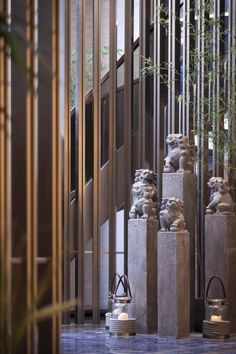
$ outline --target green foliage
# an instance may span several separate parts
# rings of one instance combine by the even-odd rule
[[[49,265],[48,270],[38,286],[37,298],[32,306],[32,309],[24,309],[22,306],[21,317],[18,309],[18,317],[14,317],[14,309],[18,308],[19,297],[18,293],[11,293],[11,299],[6,299],[5,294],[5,289],[3,289],[3,284],[7,284],[6,280],[7,278],[6,271],[0,273],[0,346],[0,353],[5,354],[18,353],[18,349],[22,340],[27,334],[27,329],[32,322],[36,323],[36,327],[39,323],[47,320],[55,315],[58,315],[65,311],[68,311],[79,304],[79,299],[71,299],[62,303],[57,303],[46,306],[40,306],[41,302],[51,285],[51,271]],[[23,271],[18,273],[18,277],[14,285],[16,289],[21,289],[22,284],[21,283],[22,279],[25,279],[25,273]],[[13,317],[14,325],[13,329],[9,332],[7,330],[9,318],[9,313],[8,311],[10,305],[13,313]],[[26,297],[26,293],[22,295]],[[24,299],[22,299],[22,300],[24,304]]]
[[[236,47],[225,43],[226,37],[230,38],[231,42],[235,41],[228,29],[224,27],[224,13],[219,17],[213,16],[215,2],[212,0],[207,1],[201,1],[197,9],[190,9],[190,12],[194,12],[195,19],[197,19],[199,25],[195,25],[187,21],[187,15],[184,19],[186,28],[188,28],[190,39],[194,40],[196,44],[189,52],[190,61],[188,71],[185,72],[184,83],[192,93],[196,91],[197,80],[200,76],[201,82],[201,92],[200,97],[192,94],[188,103],[196,117],[200,116],[201,122],[196,122],[191,134],[196,136],[205,146],[211,144],[216,151],[219,164],[224,168],[229,176],[235,175],[235,167],[232,161],[232,157],[236,156],[236,142],[233,138],[236,132],[236,95],[235,80],[232,80],[236,73],[235,69],[229,70],[228,56],[224,51],[218,50],[214,50],[213,35],[212,29],[214,28],[215,38],[218,39],[219,45],[227,49],[229,55],[236,55]],[[182,74],[174,67],[174,63],[164,61],[157,67],[151,58],[144,58],[144,66],[141,70],[141,76],[144,78],[149,75],[158,75],[162,84],[171,90],[172,82],[168,72],[174,72],[175,80],[180,81]],[[168,35],[169,15],[180,21],[174,13],[169,13],[168,9],[163,5],[156,8],[156,15],[155,22],[165,29],[166,36]],[[184,95],[176,95],[176,101],[186,105],[186,101]],[[199,148],[200,154],[204,151]]]

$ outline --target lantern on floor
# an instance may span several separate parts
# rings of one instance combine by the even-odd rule
[[[123,336],[130,336],[136,334],[136,320],[133,316],[133,307],[131,291],[129,281],[127,275],[122,275],[119,280],[116,287],[112,303],[112,309],[110,321],[109,332],[110,335]],[[122,288],[122,292],[118,291]]]
[[[111,285],[111,287],[108,293],[108,311],[105,315],[105,327],[108,331],[109,328],[111,315],[112,308],[112,304],[114,301],[114,297],[116,281],[118,278],[117,284],[119,283],[121,276],[117,273],[115,273],[112,278]]]
[[[226,293],[224,285],[220,277],[215,275],[211,277],[209,281],[207,286],[205,303],[206,313],[206,320],[203,321],[203,337],[208,338],[225,339],[230,337],[230,321],[227,320],[228,304],[226,297]],[[211,283],[215,278],[220,282],[223,294],[223,298],[209,298],[209,291]]]

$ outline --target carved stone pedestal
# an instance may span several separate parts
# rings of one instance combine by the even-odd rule
[[[195,326],[194,315],[195,286],[195,217],[196,209],[195,211],[196,191],[196,176],[193,174],[183,173],[179,173],[163,173],[163,198],[172,197],[178,198],[184,202],[184,213],[186,228],[189,232],[190,236],[190,326],[193,331]]]
[[[130,219],[128,223],[128,273],[134,304],[134,315],[136,318],[136,323],[137,333],[157,333],[157,240],[158,222],[153,220],[145,219],[139,219]]]
[[[189,336],[190,307],[189,298],[189,233],[186,231],[182,232],[159,232],[158,235],[158,334],[161,336],[168,336],[178,338],[185,338]]]
[[[205,274],[206,286],[209,279],[212,275],[219,275],[223,281],[226,291],[227,298],[229,303],[229,311],[228,313],[231,324],[231,333],[236,333],[236,216],[232,215],[205,215]],[[220,286],[218,282],[213,281],[211,285],[211,292],[209,296],[222,298],[223,295]]]

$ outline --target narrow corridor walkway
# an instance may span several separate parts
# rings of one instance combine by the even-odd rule
[[[62,332],[62,354],[74,354],[78,353],[95,354],[104,354],[108,353],[121,354],[138,353],[143,354],[156,353],[165,354],[170,353],[193,354],[201,354],[205,353],[212,354],[219,353],[226,354],[236,354],[236,336],[224,341],[216,340],[210,340],[202,338],[201,334],[192,334],[190,339],[174,339],[160,338],[156,335],[138,335],[134,337],[124,338],[118,338],[110,337],[109,335],[103,327],[79,326],[64,326]]]

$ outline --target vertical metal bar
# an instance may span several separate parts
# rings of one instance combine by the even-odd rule
[[[228,2],[228,25],[227,29],[228,33],[227,39],[228,37],[227,44],[227,59],[226,74],[227,94],[227,112],[226,112],[228,124],[228,141],[231,142],[231,90],[231,78],[232,80],[231,73],[231,56],[232,36],[231,38],[232,32],[231,24],[232,8],[232,1],[230,0]],[[231,186],[232,181],[231,174],[231,167],[230,169],[231,161],[231,152],[229,152],[228,159],[228,165],[227,167],[229,171],[229,185]]]
[[[194,24],[194,14],[195,0],[185,1],[183,4],[184,8],[183,15],[183,88],[182,97],[183,95],[182,104],[182,133],[190,138],[191,143],[193,143],[192,131],[193,127],[193,108],[192,104],[193,98],[193,92],[194,80],[193,76],[194,70],[194,63],[193,65],[191,54],[193,54],[194,44],[193,32]]]
[[[70,177],[70,129],[70,103],[69,99],[70,85],[70,2],[66,0],[64,5],[65,17],[65,34],[64,32],[65,64],[64,78],[65,86],[65,100],[64,123],[64,204],[64,228],[63,232],[64,248],[63,271],[63,279],[64,297],[64,301],[68,301],[70,298],[70,250],[69,227],[70,197],[71,184]],[[63,313],[63,323],[68,324],[70,323],[70,315],[69,310]]]
[[[27,233],[26,237],[27,243],[27,309],[31,317],[34,312],[36,304],[37,288],[37,267],[36,263],[37,251],[37,231],[38,227],[37,214],[38,197],[37,193],[38,171],[38,142],[37,137],[38,127],[37,122],[38,86],[38,79],[37,77],[38,69],[37,65],[38,61],[37,41],[38,43],[37,32],[37,22],[38,6],[37,1],[31,0],[27,0],[26,7],[26,35],[27,43],[26,56],[27,78],[28,84],[26,100],[27,107],[26,110],[26,122],[27,126],[26,137],[26,146],[27,162],[26,166],[27,200]],[[28,353],[36,353],[36,348],[35,338],[36,334],[36,325],[35,321],[29,318],[27,330],[27,349]]]
[[[161,79],[160,75],[163,74],[163,70],[160,67],[164,65],[165,55],[165,45],[166,41],[165,28],[161,23],[161,20],[164,20],[164,12],[165,0],[155,0],[154,3],[155,14],[154,17],[154,64],[157,69],[157,73],[154,77],[154,125],[154,147],[153,158],[154,156],[153,167],[157,174],[158,192],[159,200],[161,200],[162,180],[163,159],[164,141],[164,125],[166,125],[164,111],[164,96],[166,92],[166,88]]]
[[[222,142],[222,131],[224,128],[224,113],[222,110],[224,100],[223,93],[223,88],[224,82],[222,78],[222,67],[224,51],[224,44],[222,38],[222,32],[224,29],[224,1],[218,0],[214,2],[214,12],[213,35],[213,86],[212,106],[213,135],[213,176],[223,176],[224,172],[224,142]]]
[[[159,99],[160,101],[159,86],[160,85],[158,81],[159,75],[154,75],[153,92],[153,167],[154,171],[158,171],[158,167],[156,167],[160,164],[158,162],[159,158],[158,154],[159,148],[157,151],[157,144],[159,133],[159,128],[158,130],[159,124],[158,125],[159,120],[157,114],[158,116],[158,107],[160,106]],[[160,65],[158,61],[158,56],[160,45],[159,47],[160,29],[160,22],[159,18],[160,14],[160,11],[158,11],[160,5],[159,4],[157,0],[154,0],[153,5],[154,16],[153,14],[154,22],[154,64],[157,69],[157,71],[160,66]],[[159,177],[158,175],[157,181],[159,181]],[[159,186],[157,189],[159,190]]]
[[[197,83],[197,111],[198,139],[198,172],[197,177],[199,194],[198,192],[198,207],[197,211],[198,219],[198,247],[199,265],[198,269],[199,273],[199,281],[198,288],[200,297],[204,297],[205,281],[205,275],[204,271],[205,267],[205,254],[204,243],[205,227],[204,223],[205,205],[205,201],[206,195],[205,190],[207,181],[208,169],[208,141],[206,138],[207,131],[206,118],[208,113],[205,102],[205,98],[207,94],[208,86],[205,76],[205,46],[206,42],[205,38],[206,34],[206,24],[205,19],[208,19],[208,15],[205,11],[205,0],[201,0],[199,4],[199,10],[197,30],[198,35],[197,42],[197,70],[198,74]]]
[[[95,0],[94,3],[94,64],[93,68],[94,76],[94,147],[94,167],[93,190],[93,261],[92,294],[93,316],[93,323],[100,323],[100,221],[99,213],[100,209],[100,167],[101,135],[101,101],[100,78],[100,65],[101,61],[100,54],[101,33],[100,28],[100,15],[101,4],[100,0]]]
[[[180,41],[179,18],[179,3],[174,0],[169,0],[168,14],[169,19],[168,26],[168,134],[171,133],[177,132],[179,126],[178,117],[179,112],[178,107],[177,97],[179,96],[179,82],[180,66],[179,55]]]
[[[231,38],[232,30],[231,26],[232,6],[232,0],[228,0],[228,26],[227,31],[228,31],[227,52],[227,65],[226,69],[227,77],[227,110],[228,130],[228,140],[231,141],[231,79],[232,81],[231,72],[231,64],[232,66],[231,60],[231,56],[232,36]],[[231,161],[231,153],[229,153],[228,160],[229,178],[229,185],[231,186],[232,181],[231,174],[231,167],[230,169]]]
[[[182,121],[182,125],[183,129],[179,132],[189,137],[190,141],[190,145],[194,146],[193,125],[194,125],[193,118],[194,84],[194,78],[195,70],[193,58],[194,56],[194,31],[195,25],[194,21],[195,9],[195,0],[191,1],[183,2],[183,60],[182,65],[183,81],[182,88],[183,86],[182,101],[182,120],[180,116],[178,121]],[[191,301],[190,309],[191,307],[190,318],[190,327],[192,330],[195,326],[194,319],[194,311],[195,285],[195,256],[196,252],[195,237],[195,233],[191,242],[192,246],[190,251],[192,256],[191,257],[190,285],[190,296]],[[197,196],[193,196],[194,198]]]
[[[174,133],[172,125],[172,104],[171,106],[172,98],[172,87],[173,85],[172,80],[173,80],[172,76],[173,70],[172,65],[173,67],[172,59],[173,61],[172,54],[172,41],[171,43],[172,37],[172,29],[173,15],[172,4],[172,0],[169,0],[168,3],[168,90],[167,113],[168,117],[167,122],[167,134]]]
[[[131,179],[132,181],[131,172],[131,128],[132,106],[133,79],[133,54],[132,50],[133,36],[133,0],[128,0],[130,1],[125,1],[125,47],[124,80],[124,118],[125,123],[124,128],[124,138],[125,174],[125,181],[124,185],[126,190],[125,195],[124,218],[124,251],[125,255],[124,268],[126,274],[128,270],[127,265],[128,243],[128,221],[130,206],[130,197]]]
[[[54,307],[61,304],[62,280],[61,282],[62,272],[62,259],[61,255],[62,249],[62,176],[62,161],[61,156],[62,148],[61,141],[60,104],[60,69],[60,4],[55,0],[53,1],[52,16],[52,85],[52,304]],[[60,337],[61,315],[60,313],[53,313],[52,320],[52,354],[56,354],[60,352]],[[66,99],[65,111],[63,116],[68,109],[68,100]],[[68,98],[68,86],[66,93]]]
[[[217,39],[217,23],[216,25],[217,17],[217,2],[216,0],[213,4],[213,16],[212,35],[212,63],[211,61],[212,69],[212,85],[210,81],[209,86],[209,116],[212,122],[212,134],[217,134],[217,108],[216,110],[217,102],[216,82],[217,72],[216,74],[217,66],[217,47],[216,49],[217,43],[216,45]],[[217,164],[218,156],[218,148],[217,143],[213,142],[212,161],[212,172],[213,176],[217,176],[218,169],[217,168],[218,162]]]
[[[76,114],[78,114],[78,167],[79,165],[78,172],[78,246],[77,253],[78,251],[77,266],[77,285],[76,285],[78,301],[77,310],[77,323],[81,324],[84,323],[84,237],[83,239],[84,221],[85,200],[84,196],[85,190],[85,99],[84,76],[84,36],[84,22],[85,0],[77,0],[76,4],[77,22],[76,29],[77,27],[77,43],[76,45],[78,49],[77,54],[77,58],[78,76],[76,81],[77,85],[77,91]]]
[[[149,95],[147,91],[148,85],[148,81],[151,79],[148,76],[143,79],[140,75],[139,80],[139,160],[140,158],[139,167],[141,168],[145,166],[145,135],[146,137],[145,128],[145,124],[147,113],[148,101]],[[144,1],[145,0],[140,0],[140,8],[139,6],[140,18],[139,49],[140,53],[140,62],[139,66],[141,70],[145,64],[145,58],[150,57],[150,6],[151,8],[150,0]]]
[[[109,6],[109,66],[110,70],[109,79],[109,288],[110,288],[113,275],[116,271],[116,260],[115,256],[116,246],[116,177],[116,91],[117,69],[117,61],[116,18],[116,0],[111,0]]]
[[[186,115],[185,119],[186,123],[186,129],[185,134],[189,137],[190,143],[193,147],[194,143],[194,134],[193,130],[194,126],[194,98],[195,76],[195,69],[193,56],[195,45],[195,41],[196,39],[192,32],[195,27],[195,0],[191,0],[188,8],[187,9],[188,13],[187,18],[188,23],[187,34],[187,44],[186,48],[187,52],[186,56],[187,66],[186,68],[187,72],[186,98]]]
[[[224,71],[224,67],[225,43],[224,38],[225,24],[224,5],[224,1],[220,0],[217,0],[217,19],[219,23],[217,27],[217,67],[216,71],[217,75],[216,80],[217,105],[216,109],[217,117],[217,124],[216,129],[218,129],[217,142],[218,153],[217,164],[217,175],[224,177],[224,160],[225,156],[224,151],[224,138],[222,138],[224,135],[224,116],[225,112],[224,93],[224,79],[223,75]]]
[[[0,326],[1,330],[0,337],[0,352],[10,351],[11,319],[11,269],[10,265],[11,249],[11,110],[10,106],[11,102],[10,91],[10,48],[8,48],[3,38],[1,38],[0,41],[0,127],[1,125],[0,134],[0,266],[1,270],[0,285]],[[6,27],[10,25],[10,1],[5,0],[0,2],[0,11],[6,15]]]
[[[182,87],[182,104],[181,111],[182,119],[179,123],[180,127],[179,132],[185,135],[186,135],[186,101],[187,81],[189,77],[188,75],[189,61],[187,60],[188,50],[187,52],[188,40],[188,28],[190,24],[189,21],[189,11],[190,3],[187,1],[183,2],[183,16],[182,21],[183,23],[182,28],[183,26],[182,37],[182,69],[183,67],[182,74],[182,78],[183,82]]]
[[[171,96],[172,114],[172,132],[178,132],[179,122],[179,116],[178,97],[180,93],[180,4],[176,0],[172,0],[172,35],[171,39],[172,57],[172,92]]]
[[[201,79],[200,86],[200,129],[201,133],[200,138],[201,149],[202,149],[201,153],[201,157],[200,161],[201,163],[199,171],[200,178],[201,194],[201,202],[200,213],[201,221],[200,225],[201,229],[201,249],[202,263],[201,286],[201,291],[203,295],[205,293],[204,289],[205,279],[205,260],[204,237],[205,236],[204,217],[205,210],[204,196],[205,180],[204,171],[207,167],[206,166],[205,156],[208,152],[208,144],[205,137],[205,123],[204,125],[205,117],[205,104],[204,100],[205,96],[205,60],[204,56],[205,50],[205,34],[206,36],[205,27],[205,13],[204,8],[201,12],[201,17],[200,22],[201,20],[200,39],[200,51],[201,55],[200,64],[200,81]],[[200,2],[202,5],[206,3],[204,0]]]
[[[235,53],[236,41],[236,2],[232,0],[230,3],[231,7],[230,8],[230,12],[231,16],[230,20],[231,32],[230,31],[231,39],[231,49],[235,49],[231,51],[231,68],[230,72],[231,76],[231,91],[230,93],[232,109],[233,109],[235,113],[235,104],[236,96],[235,92],[236,92],[235,88],[236,84],[236,57]],[[231,155],[230,161],[231,169],[230,167],[231,181],[231,187],[232,193],[234,200],[235,203],[236,201],[236,175],[235,171],[236,165],[236,155],[234,150]],[[232,138],[231,142],[236,140],[236,122],[235,115],[231,111],[230,133],[232,134]]]
[[[200,57],[199,53],[200,53],[201,38],[200,34],[201,30],[201,17],[200,10],[201,4],[200,2],[197,8],[198,15],[197,24],[197,46],[196,50],[197,54],[197,64],[196,62],[197,70],[197,88],[196,107],[197,119],[196,124],[198,132],[197,153],[199,158],[201,155],[201,148],[200,144],[201,134],[200,135],[201,127],[200,102],[201,98],[200,93],[201,93],[200,88],[200,84],[201,80],[200,75]],[[198,296],[202,296],[201,289],[201,278],[203,270],[202,263],[202,259],[203,255],[201,253],[201,235],[203,230],[201,228],[202,215],[201,214],[201,206],[202,206],[201,202],[202,198],[201,181],[200,176],[201,166],[201,162],[198,157],[197,176],[197,180],[199,192],[197,196],[198,197],[197,204],[197,210],[198,220],[197,224],[198,228],[198,260],[199,258],[198,267]]]

